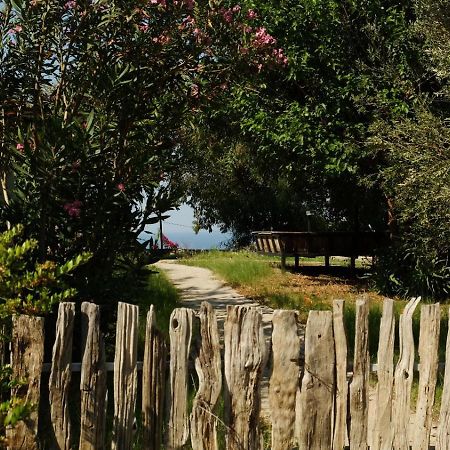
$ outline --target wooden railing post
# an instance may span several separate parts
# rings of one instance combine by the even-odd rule
[[[103,338],[100,329],[100,315],[99,306],[88,302],[83,302],[81,306],[83,335],[81,376],[80,380],[81,402],[80,433],[80,439],[79,450],[103,450],[105,445],[106,401],[106,381],[105,352]]]
[[[225,390],[224,395],[226,434],[226,450],[258,450],[262,448],[262,437],[260,431],[260,409],[261,405],[260,390],[260,384],[263,369],[266,363],[267,353],[263,331],[261,314],[256,308],[241,306],[228,306],[224,332],[225,350],[224,362],[225,372]]]
[[[112,450],[128,450],[132,448],[133,424],[135,417],[135,412],[137,388],[137,348],[138,326],[138,307],[134,305],[119,302],[118,307],[116,334],[116,343],[114,365],[114,416]]]
[[[75,303],[60,303],[58,309],[58,315],[56,325],[56,333],[52,356],[52,366],[49,381],[49,395],[52,426],[55,438],[54,444],[57,449],[68,450],[71,448],[71,426],[69,412],[69,386],[71,378],[72,347],[75,312]]]
[[[38,448],[36,439],[38,428],[40,389],[40,385],[44,351],[44,318],[24,315],[13,316],[12,325],[11,359],[12,373],[13,379],[25,381],[26,384],[12,390],[12,395],[23,398],[35,407],[25,421],[19,421],[15,427],[7,430],[8,449],[13,450],[34,450]]]
[[[332,311],[310,311],[306,327],[305,344],[305,362],[304,373],[301,385],[300,404],[300,419],[299,448],[311,450],[332,449],[332,414],[335,391],[335,359],[333,333],[333,324]]]
[[[142,408],[143,430],[143,439],[142,446],[143,450],[160,450],[162,438],[164,394],[165,390],[165,383],[167,347],[164,339],[162,335],[156,327],[154,306],[151,305],[147,315],[146,332],[142,379]]]
[[[199,314],[200,322],[200,347],[197,352],[195,360],[195,365],[199,380],[199,385],[197,393],[195,397],[190,421],[191,425],[191,438],[192,448],[198,450],[218,450],[217,433],[216,426],[217,422],[217,418],[214,411],[220,395],[222,386],[222,378],[219,334],[217,324],[216,315],[212,306],[208,302],[203,302],[201,306]]]

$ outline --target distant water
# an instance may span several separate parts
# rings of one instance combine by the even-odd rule
[[[192,231],[171,231],[167,230],[164,234],[172,241],[178,243],[179,247],[185,249],[208,249],[223,248],[232,235],[226,234],[215,231],[210,233],[202,229],[197,235]],[[150,239],[148,235],[141,236],[146,239]]]

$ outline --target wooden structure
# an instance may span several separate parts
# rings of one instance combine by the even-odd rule
[[[269,396],[272,449],[343,450],[349,441],[350,449],[429,449],[431,423],[438,367],[438,352],[440,313],[439,305],[421,306],[420,335],[417,359],[413,341],[412,316],[420,300],[412,298],[400,317],[399,359],[393,356],[395,323],[392,300],[385,299],[380,327],[377,365],[370,365],[368,352],[369,310],[367,301],[361,298],[356,305],[355,338],[348,346],[353,348],[352,373],[348,374],[347,342],[344,324],[345,306],[343,301],[335,300],[332,311],[311,311],[306,326],[304,354],[301,348],[300,330],[296,311],[274,310],[271,340],[264,334],[261,313],[254,307],[228,306],[224,327],[224,350],[221,356],[218,325],[214,311],[209,304],[203,302],[199,315],[185,308],[176,309],[171,316],[169,346],[155,326],[155,313],[152,307],[147,316],[144,363],[137,362],[136,354],[138,307],[121,303],[118,310],[115,363],[105,363],[98,307],[87,302],[82,305],[84,329],[82,364],[70,362],[74,309],[70,303],[60,305],[51,366],[43,364],[43,319],[24,315],[13,319],[12,372],[28,382],[15,394],[30,398],[37,407],[39,401],[49,402],[53,428],[38,438],[38,417],[36,408],[29,419],[8,430],[9,449],[57,448],[102,449],[106,448],[155,450],[160,448],[181,449],[189,445],[196,450],[262,450],[261,389],[263,374],[269,374]],[[435,446],[437,450],[450,449],[450,336],[447,342],[444,383]],[[411,414],[411,387],[414,371],[419,366],[419,388],[416,413]],[[40,399],[39,376],[42,370],[50,370],[49,399]],[[72,372],[81,369],[80,397],[67,395]],[[114,392],[106,393],[106,370],[114,370]],[[378,371],[377,386],[369,387],[369,373],[372,369]],[[369,416],[369,388],[374,390],[372,410],[378,411],[374,418]],[[106,416],[105,398],[114,404],[114,417]],[[191,383],[194,369],[188,360],[194,360],[199,383]],[[77,416],[81,424],[81,436],[75,437],[74,431],[80,424],[71,423]],[[51,437],[56,441],[48,448],[39,440]],[[142,398],[142,414],[136,414],[137,398]],[[67,415],[67,410],[80,407],[80,415]],[[219,447],[218,429],[225,435],[225,443]],[[219,413],[218,404],[224,404],[223,416]],[[170,362],[166,358],[166,349],[170,347]],[[167,404],[161,401],[166,388]],[[193,404],[186,400],[194,394]]]
[[[330,262],[330,256],[342,256],[351,258],[351,267],[354,268],[357,256],[373,256],[378,248],[385,246],[389,244],[389,234],[382,232],[298,232],[276,231],[255,231],[253,233],[258,253],[281,256],[281,266],[285,269],[286,261],[286,257],[291,256],[295,258],[295,267],[298,268],[299,264],[299,257],[305,257],[312,258],[320,256],[325,256],[325,266],[329,268]]]

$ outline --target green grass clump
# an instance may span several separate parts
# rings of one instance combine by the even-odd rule
[[[203,253],[182,260],[182,264],[206,268],[210,269],[217,274],[227,282],[234,287],[241,285],[252,284],[271,274],[272,270],[266,257],[261,256],[248,252],[228,252],[212,251]]]
[[[180,294],[173,284],[169,280],[165,274],[154,266],[150,266],[151,272],[148,277],[148,280],[145,286],[139,290],[139,294],[134,301],[139,307],[140,322],[139,329],[139,347],[143,348],[143,344],[145,339],[145,329],[147,313],[153,303],[155,310],[157,327],[168,337],[169,323],[170,315],[174,309],[180,306]]]

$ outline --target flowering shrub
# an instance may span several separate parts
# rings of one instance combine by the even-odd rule
[[[177,250],[179,248],[179,244],[170,240],[163,234],[162,237],[163,246],[166,248],[173,250]]]

